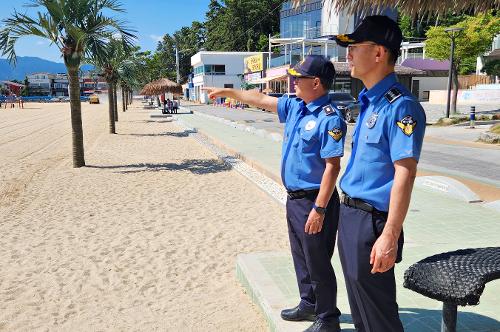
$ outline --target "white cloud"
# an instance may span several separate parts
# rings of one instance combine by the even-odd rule
[[[150,37],[150,38],[157,42],[158,42],[162,41],[163,37],[161,36],[156,35],[152,34],[148,36]]]

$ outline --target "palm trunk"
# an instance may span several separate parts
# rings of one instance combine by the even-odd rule
[[[71,69],[67,67],[69,80],[70,94],[71,124],[72,126],[72,143],[73,163],[73,167],[77,168],[85,166],[84,151],[83,137],[82,122],[81,110],[80,89],[80,85],[78,75],[78,67],[75,69]]]
[[[108,104],[109,122],[109,126],[110,134],[116,134],[115,126],[114,113],[114,108],[113,93],[112,82],[108,80]]]
[[[125,89],[122,85],[121,89],[122,101],[122,111],[125,112],[126,110],[126,104],[125,93]]]
[[[128,110],[129,100],[129,94],[128,87],[125,91],[125,97],[126,101],[125,106],[126,110]]]
[[[113,84],[113,99],[114,105],[113,103],[114,113],[115,121],[118,122],[117,102],[117,93],[116,91],[117,85],[115,81]]]

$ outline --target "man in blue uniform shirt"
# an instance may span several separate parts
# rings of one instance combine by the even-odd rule
[[[277,112],[280,121],[285,123],[281,168],[282,181],[288,192],[286,207],[290,243],[301,301],[295,308],[282,310],[281,317],[286,320],[295,321],[309,320],[315,322],[305,331],[312,332],[340,332],[339,321],[340,312],[336,305],[337,292],[336,277],[330,261],[334,250],[339,214],[339,197],[335,185],[340,169],[340,159],[342,155],[346,131],[346,125],[339,113],[331,104],[328,96],[335,74],[333,63],[323,56],[313,55],[307,57],[287,73],[293,77],[297,98],[276,98],[262,94],[255,90],[248,91],[214,88],[206,88],[210,98],[226,96],[271,111]]]
[[[403,241],[402,227],[408,208],[425,130],[426,118],[422,107],[405,87],[398,83],[394,70],[396,60],[399,55],[402,34],[396,22],[385,16],[367,16],[352,34],[334,36],[338,44],[348,48],[348,59],[352,77],[360,79],[366,87],[359,94],[361,109],[353,135],[352,151],[348,165],[340,183],[343,194],[340,215],[338,246],[349,298],[352,318],[357,331],[381,332],[404,331],[398,313],[394,272],[394,265],[401,260]]]

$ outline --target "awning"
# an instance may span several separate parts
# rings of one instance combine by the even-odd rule
[[[254,80],[248,81],[248,83],[253,84],[262,84],[266,83],[270,81],[277,80],[281,80],[287,77],[287,74],[283,74],[283,75],[274,76],[266,77]]]

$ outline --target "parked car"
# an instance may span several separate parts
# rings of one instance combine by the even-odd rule
[[[354,97],[348,93],[342,92],[330,92],[329,95],[331,103],[339,109],[342,113],[346,122],[355,122],[355,121],[359,114],[360,109],[359,105]]]
[[[98,104],[100,103],[99,98],[97,94],[93,94],[89,96],[89,103],[92,104]]]

